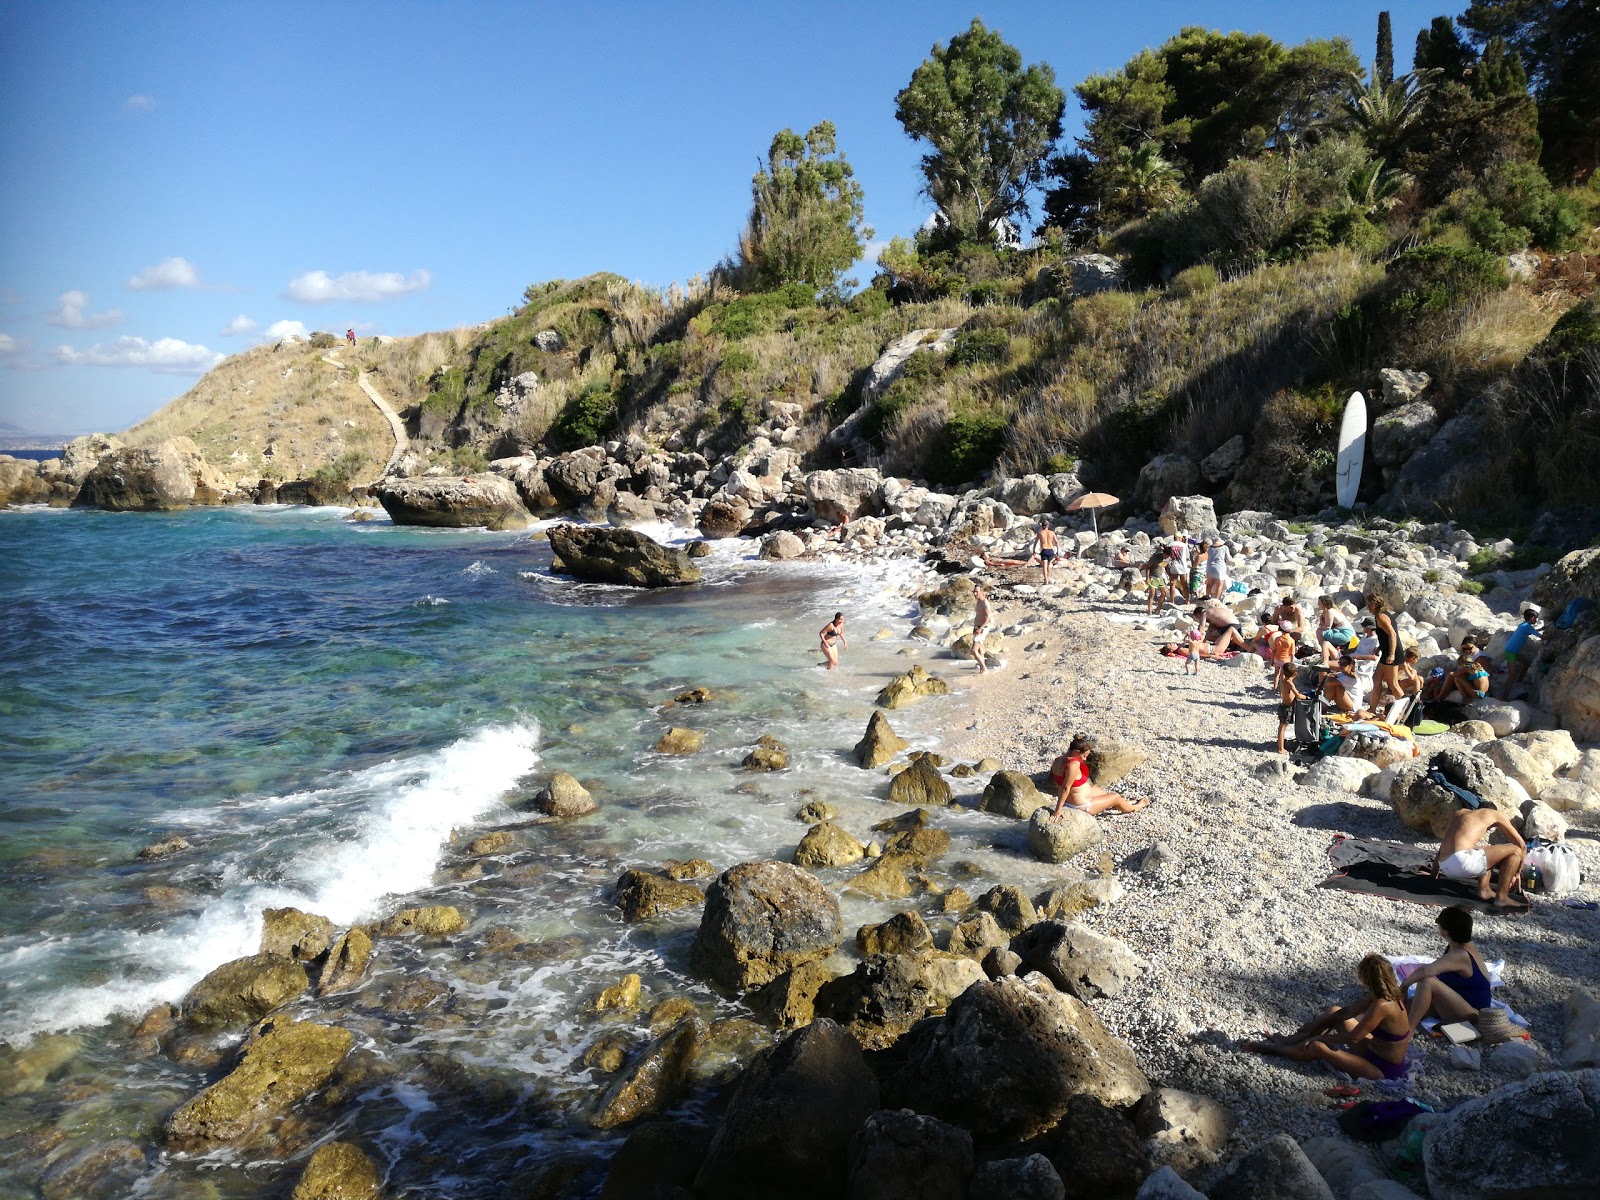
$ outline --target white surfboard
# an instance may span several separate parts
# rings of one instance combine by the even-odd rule
[[[1339,506],[1348,509],[1355,504],[1361,479],[1368,428],[1367,408],[1363,395],[1358,390],[1350,398],[1345,408],[1339,434],[1336,468],[1337,500]]]

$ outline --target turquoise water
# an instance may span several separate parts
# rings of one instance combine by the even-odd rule
[[[91,1130],[124,1132],[147,1156],[137,1195],[277,1196],[310,1141],[351,1135],[379,1157],[396,1195],[496,1195],[505,1174],[595,1147],[582,1115],[605,1081],[582,1065],[583,1050],[608,1029],[643,1037],[644,1017],[598,1019],[587,1000],[628,970],[644,976],[648,1002],[683,995],[722,1025],[707,1071],[766,1040],[735,1000],[713,994],[686,972],[695,917],[624,927],[605,894],[624,867],[701,856],[721,869],[748,858],[786,856],[803,830],[791,814],[807,798],[828,798],[853,816],[881,818],[881,781],[847,761],[878,686],[906,662],[875,629],[908,627],[906,600],[879,574],[848,567],[757,563],[722,543],[698,588],[643,594],[551,578],[547,544],[523,534],[397,529],[382,519],[357,524],[335,509],[240,508],[158,516],[65,511],[0,512],[0,587],[9,602],[0,677],[0,750],[7,780],[0,876],[0,1040],[66,1049],[47,1086],[19,1088],[0,1127],[0,1177],[23,1186]],[[261,1153],[186,1163],[159,1153],[163,1116],[215,1075],[128,1047],[129,1024],[156,1003],[175,1001],[211,967],[256,950],[262,907],[294,904],[347,926],[413,903],[456,903],[471,928],[446,944],[381,940],[371,979],[354,995],[298,1006],[296,1014],[354,1027],[374,1065],[368,1089]],[[520,805],[552,770],[570,770],[593,789],[602,811],[575,822],[534,825]],[[851,614],[852,649],[837,673],[817,669],[816,630],[836,607]],[[737,761],[764,732],[791,745],[792,769],[769,776],[738,772]],[[673,723],[705,731],[707,749],[684,759],[655,754],[653,743]],[[459,1089],[501,1096],[501,1124],[461,1126]],[[493,827],[511,828],[516,844],[474,867],[461,846]],[[139,847],[178,834],[192,847],[167,859],[138,860]],[[666,704],[693,684],[717,691],[703,708]],[[894,910],[849,900],[847,924]]]

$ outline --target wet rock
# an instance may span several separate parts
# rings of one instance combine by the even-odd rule
[[[223,964],[206,975],[184,997],[181,1007],[184,1019],[198,1028],[226,1028],[250,1024],[299,996],[307,989],[309,982],[305,969],[298,963],[275,954],[258,954]]]
[[[1043,1154],[1034,1153],[1025,1157],[1001,1159],[978,1165],[972,1176],[967,1195],[970,1200],[1065,1200],[1066,1193],[1061,1179],[1055,1168]]]
[[[653,588],[700,583],[701,573],[684,550],[663,546],[637,530],[560,524],[548,530],[552,548],[567,572],[577,579],[628,586]]]
[[[703,704],[714,700],[714,693],[709,689],[703,686],[696,686],[679,693],[674,698],[674,703],[681,704]]]
[[[430,1008],[443,1008],[452,994],[451,988],[442,981],[426,977],[416,978],[404,978],[392,986],[384,1000],[383,1007],[390,1014],[404,1016],[421,1012]]]
[[[633,1040],[627,1032],[620,1030],[612,1030],[600,1036],[586,1048],[581,1060],[584,1067],[606,1075],[614,1074],[621,1069],[631,1048]]]
[[[326,1084],[351,1047],[354,1036],[346,1029],[307,1022],[274,1021],[249,1044],[237,1068],[181,1106],[168,1121],[166,1136],[170,1149],[197,1152],[248,1142],[272,1118],[282,1114]]]
[[[1055,1168],[1069,1200],[1104,1200],[1114,1197],[1132,1197],[1152,1168],[1151,1160],[1125,1115],[1089,1096],[1072,1096],[1057,1127],[1034,1145],[1044,1153]]]
[[[842,1025],[865,1050],[882,1050],[894,1045],[919,1021],[949,1000],[937,997],[916,956],[908,955],[874,955],[861,962],[851,974],[835,979],[823,987],[815,999],[816,1011]],[[981,971],[969,960],[961,960],[981,979]]]
[[[484,835],[472,841],[467,848],[468,856],[481,857],[500,853],[515,844],[515,839],[511,833],[501,830]]]
[[[289,1200],[379,1200],[382,1187],[382,1178],[376,1166],[360,1148],[347,1142],[332,1142],[319,1147],[310,1158]]]
[[[982,958],[991,947],[1006,947],[1010,936],[1000,926],[991,913],[981,912],[960,921],[952,930],[948,943],[948,952],[965,956]]]
[[[1009,885],[996,885],[977,899],[976,904],[978,909],[993,915],[998,925],[1009,935],[1019,934],[1038,920],[1038,916],[1031,902],[1020,889]]]
[[[761,559],[779,561],[794,559],[803,556],[806,552],[805,543],[795,534],[786,530],[781,530],[768,535],[763,539],[758,555]]]
[[[854,891],[880,899],[900,899],[911,896],[914,890],[910,876],[916,865],[907,859],[880,854],[866,869],[851,878],[844,886],[846,890]]]
[[[494,530],[512,530],[526,528],[530,515],[513,483],[499,476],[483,473],[472,478],[422,477],[411,479],[387,477],[374,486],[374,495],[396,525],[411,525],[435,527],[482,527]]]
[[[839,867],[860,861],[864,855],[864,846],[834,821],[823,821],[806,832],[794,852],[793,861],[799,866],[815,868]]]
[[[839,814],[834,806],[824,801],[809,801],[796,811],[795,818],[809,824],[815,824],[836,819]]]
[[[969,1129],[980,1142],[1024,1140],[1056,1126],[1073,1095],[1089,1095],[1112,1107],[1135,1104],[1150,1088],[1129,1047],[1106,1031],[1092,1010],[1070,996],[1059,995],[1046,983],[1005,978],[974,983],[952,1003],[943,1021],[924,1024],[911,1034],[906,1064],[889,1079],[884,1092],[892,1104],[941,1117]]]
[[[932,935],[921,915],[913,911],[904,911],[881,923],[864,925],[857,929],[856,942],[858,950],[865,956],[880,954],[902,954],[932,947]]]
[[[166,907],[176,907],[184,903],[188,899],[190,894],[182,889],[163,885],[154,885],[141,889],[141,895],[145,902],[153,906]]]
[[[694,886],[643,870],[633,869],[623,873],[616,884],[615,903],[626,921],[632,922],[651,919],[664,914],[704,903],[704,894]]]
[[[964,1130],[933,1118],[908,1112],[882,1110],[871,1114],[851,1142],[849,1194],[852,1200],[966,1200],[968,1180],[973,1170],[973,1138]]]
[[[668,860],[662,864],[661,874],[670,879],[678,881],[711,877],[717,874],[713,864],[704,859],[692,859],[688,860]]]
[[[1058,814],[1053,814],[1049,808],[1039,808],[1030,816],[1028,834],[1030,851],[1040,862],[1061,863],[1100,843],[1103,836],[1094,816],[1066,807]]]
[[[1031,968],[1041,973],[1060,990],[1084,1000],[1118,996],[1142,970],[1144,963],[1120,940],[1098,934],[1079,925],[1044,920],[1011,939],[1010,947]]]
[[[696,1015],[697,1011],[693,1002],[684,997],[667,997],[652,1006],[646,1018],[646,1023],[652,1034],[658,1034],[675,1026],[686,1018]]]
[[[750,751],[742,761],[741,765],[744,770],[765,772],[785,769],[789,764],[789,756],[785,749],[758,746]]]
[[[845,1193],[850,1138],[878,1106],[878,1081],[864,1061],[860,1047],[851,1036],[831,1020],[819,1019],[756,1057],[742,1073],[695,1182],[697,1193],[713,1196],[748,1195],[755,1180],[766,1200],[808,1200]]]
[[[1454,795],[1430,781],[1426,774],[1429,766],[1437,766],[1455,785],[1467,788],[1510,817],[1518,816],[1519,804],[1499,769],[1483,755],[1474,752],[1450,749],[1439,752],[1427,760],[1417,759],[1396,769],[1389,798],[1402,822],[1409,828],[1441,837],[1460,804]]]
[[[324,917],[289,907],[263,910],[263,929],[259,953],[281,956],[299,961],[310,962],[320,958],[328,949],[335,930],[334,923]]]
[[[589,792],[570,774],[558,771],[550,779],[534,801],[535,808],[546,814],[557,817],[571,817],[580,816],[596,810],[598,806]]]
[[[884,846],[883,857],[901,860],[918,869],[924,869],[948,853],[952,845],[951,835],[944,830],[923,825],[902,829],[891,836]],[[926,815],[926,810],[918,809],[918,813]]]
[[[592,1001],[591,1007],[594,1012],[612,1011],[631,1013],[639,1008],[641,996],[641,979],[639,974],[626,974],[618,983],[604,989]]]
[[[1332,1191],[1293,1138],[1286,1134],[1279,1134],[1265,1140],[1234,1161],[1208,1193],[1212,1200],[1260,1200],[1264,1197],[1272,1197],[1276,1200],[1334,1200]]]
[[[813,961],[800,964],[747,995],[746,1000],[759,1015],[783,1029],[797,1028],[811,1023],[814,1018],[816,998],[820,990],[835,977],[821,962]]]
[[[918,760],[893,777],[889,786],[888,799],[891,803],[898,804],[948,806],[953,800],[953,790],[937,769],[926,760]]]
[[[600,1200],[681,1200],[690,1195],[696,1173],[705,1157],[712,1135],[710,1128],[696,1122],[672,1120],[641,1124],[633,1130],[611,1161],[606,1183],[600,1194]]]
[[[965,889],[957,886],[949,889],[940,899],[940,909],[946,913],[956,913],[965,912],[973,906],[974,902]]]
[[[726,986],[745,991],[768,982],[801,963],[826,957],[841,943],[842,931],[838,902],[825,886],[799,867],[775,862],[742,863],[723,873],[708,889],[705,911],[690,956],[697,972]]]
[[[982,968],[986,976],[991,979],[1017,975],[1022,971],[1024,964],[1019,956],[1005,947],[996,945],[987,950],[982,957]]]
[[[686,755],[698,752],[703,748],[705,741],[705,733],[678,727],[672,727],[659,739],[654,748],[657,752],[675,755]]]
[[[426,906],[402,910],[387,919],[378,927],[378,935],[388,937],[414,935],[434,937],[445,936],[460,932],[466,928],[466,922],[459,910],[453,906]]]
[[[146,1167],[145,1153],[135,1142],[124,1138],[118,1138],[58,1154],[38,1181],[37,1186],[41,1200],[118,1200],[133,1193],[133,1186]]]
[[[352,928],[335,940],[330,947],[316,985],[315,994],[320,997],[350,990],[358,984],[365,974],[372,952],[372,941],[364,929]]]
[[[686,1090],[694,1057],[707,1032],[705,1025],[697,1018],[689,1018],[650,1042],[613,1082],[597,1103],[590,1117],[591,1124],[598,1129],[611,1129],[660,1111],[676,1101]]]
[[[184,838],[180,836],[175,836],[163,841],[146,845],[138,851],[137,858],[147,860],[164,858],[191,849],[191,844]]]
[[[978,810],[1021,820],[1028,820],[1036,810],[1052,803],[1049,797],[1038,790],[1029,776],[1021,772],[1003,770],[995,773],[984,790]]]
[[[1184,1176],[1216,1162],[1236,1128],[1236,1119],[1229,1109],[1209,1098],[1171,1088],[1160,1088],[1151,1092],[1141,1101],[1134,1114],[1134,1125],[1156,1162],[1170,1166]]]
[[[921,666],[915,666],[908,672],[894,678],[879,693],[875,703],[880,707],[891,710],[903,708],[923,697],[949,695],[949,685],[945,680],[928,674]]]

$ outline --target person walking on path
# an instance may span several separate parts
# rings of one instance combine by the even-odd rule
[[[839,657],[838,647],[848,650],[848,643],[844,630],[844,616],[842,612],[836,612],[832,620],[821,629],[820,634],[821,649],[826,661],[826,668],[831,671],[838,665]]]
[[[1036,526],[1035,543],[1042,570],[1043,582],[1048,585],[1052,580],[1052,567],[1059,554],[1057,533],[1042,521]]]
[[[354,348],[358,342],[353,328],[347,328],[346,337],[347,344],[350,348]]]
[[[972,656],[978,667],[979,673],[986,673],[984,644],[989,632],[991,621],[991,615],[985,590],[981,584],[974,587],[974,629],[972,637]]]

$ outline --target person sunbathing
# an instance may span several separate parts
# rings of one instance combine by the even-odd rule
[[[1149,799],[1129,799],[1119,794],[1102,789],[1091,783],[1086,759],[1095,747],[1092,738],[1081,734],[1074,737],[1066,752],[1055,759],[1051,767],[1051,779],[1057,790],[1057,799],[1052,815],[1058,815],[1068,806],[1091,815],[1097,815],[1109,811],[1128,813],[1139,811],[1149,805]]]
[[[1407,1074],[1406,1056],[1413,1033],[1401,987],[1391,964],[1380,954],[1368,954],[1359,962],[1356,975],[1367,992],[1366,1000],[1346,1007],[1331,1007],[1286,1037],[1241,1042],[1244,1049],[1303,1062],[1321,1061],[1348,1075],[1365,1080],[1396,1080]]]
[[[1496,907],[1518,909],[1526,906],[1510,898],[1511,890],[1520,883],[1520,874],[1527,845],[1506,815],[1488,804],[1483,808],[1458,810],[1450,820],[1435,858],[1440,874],[1449,879],[1476,883],[1481,900],[1493,900]],[[1496,829],[1506,837],[1507,843],[1483,846],[1481,842]],[[1493,887],[1493,877],[1498,870],[1498,888]]]
[[[1491,1008],[1491,985],[1485,963],[1473,943],[1473,919],[1470,911],[1460,906],[1452,906],[1441,911],[1436,919],[1437,926],[1447,940],[1446,951],[1434,961],[1413,971],[1406,979],[1407,987],[1416,986],[1408,1006],[1410,1025],[1414,1030],[1423,1019],[1431,1016],[1447,1022],[1475,1021],[1480,1011]]]
[[[1242,627],[1237,616],[1230,607],[1218,600],[1213,600],[1195,607],[1192,614],[1196,619],[1203,619],[1207,627],[1207,639],[1212,648],[1219,653],[1235,647],[1242,651],[1249,649],[1240,632]]]

